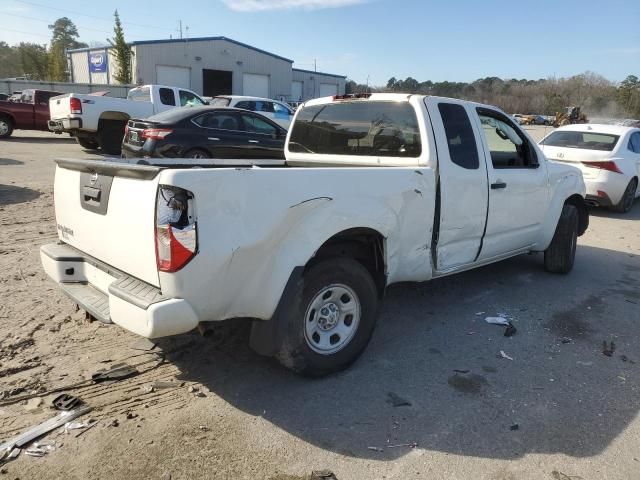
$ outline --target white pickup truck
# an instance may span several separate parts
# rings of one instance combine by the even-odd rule
[[[72,93],[51,98],[49,102],[50,111],[49,130],[58,133],[67,132],[74,136],[83,148],[94,149],[100,148],[106,153],[119,156],[125,127],[130,118],[145,118],[169,109],[182,106],[198,106],[208,104],[194,92],[180,88],[158,85],[146,85],[130,89],[126,99],[110,97],[97,94],[82,94]]]
[[[180,165],[146,158],[145,165],[85,160],[57,160],[54,201],[60,242],[43,246],[40,254],[45,271],[82,308],[101,321],[115,323],[142,336],[152,338],[184,333],[208,321],[244,318],[253,319],[250,344],[258,353],[275,356],[287,367],[307,375],[323,375],[346,367],[362,353],[374,330],[378,308],[387,285],[399,282],[419,282],[456,273],[528,252],[544,252],[544,266],[549,272],[568,273],[573,265],[577,239],[589,226],[583,179],[578,168],[546,160],[534,141],[508,116],[494,107],[445,98],[393,93],[331,97],[309,101],[297,110],[285,147],[287,161],[233,160],[183,160]]]

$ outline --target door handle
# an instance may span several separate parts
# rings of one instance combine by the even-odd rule
[[[208,137],[208,140],[214,141],[218,141],[221,139],[214,137]]]
[[[497,182],[491,184],[491,189],[502,189],[506,188],[507,184],[504,182]]]
[[[260,142],[257,140],[248,140],[249,144],[250,143],[258,144]]]

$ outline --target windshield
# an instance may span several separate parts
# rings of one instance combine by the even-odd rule
[[[364,102],[340,102],[304,107],[294,123],[289,144],[289,152],[346,155],[396,157],[418,157],[421,152],[420,135],[415,112],[412,106],[407,102],[368,101]]]
[[[219,107],[224,107],[228,106],[230,102],[230,98],[220,97],[214,97],[209,103],[209,105]]]
[[[571,148],[602,151],[612,151],[619,139],[619,135],[576,131],[555,131],[548,136],[541,144],[547,146]]]

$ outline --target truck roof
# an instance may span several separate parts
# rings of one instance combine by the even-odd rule
[[[359,94],[338,96],[339,100],[369,101],[389,101],[404,102],[409,101],[411,97],[425,98],[429,97],[434,98],[441,99],[445,101],[450,100],[457,102],[461,102],[479,107],[483,107],[500,110],[498,107],[465,100],[446,97],[442,97],[422,94],[400,93],[373,93],[369,94]],[[337,97],[331,96],[312,99],[303,103],[308,106],[327,104],[335,101]]]

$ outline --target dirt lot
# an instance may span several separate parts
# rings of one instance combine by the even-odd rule
[[[580,239],[574,271],[566,277],[544,273],[541,255],[522,256],[495,265],[421,285],[395,286],[390,289],[373,340],[363,356],[350,370],[323,380],[305,380],[250,352],[241,333],[220,344],[192,333],[161,342],[155,352],[140,350],[135,336],[117,328],[88,322],[41,272],[38,246],[56,239],[52,199],[53,157],[97,156],[83,151],[70,138],[18,131],[13,138],[0,144],[0,394],[5,400],[34,392],[42,399],[0,407],[0,439],[5,439],[53,415],[47,391],[87,379],[95,371],[121,361],[137,365],[141,375],[109,385],[90,385],[71,390],[95,409],[85,417],[99,419],[99,424],[81,435],[55,432],[45,438],[56,440],[57,449],[41,459],[22,455],[4,466],[0,478],[43,479],[210,479],[293,480],[306,478],[312,470],[331,469],[340,480],[351,479],[633,479],[640,479],[640,346],[640,201],[627,216],[593,210],[589,232]],[[479,312],[508,314],[519,331],[511,338],[503,337],[503,328],[486,324]],[[612,356],[602,355],[603,341],[616,343]],[[150,392],[153,381],[177,382]],[[411,405],[393,406],[399,396]],[[514,360],[497,358],[501,349]],[[543,129],[531,129],[539,137]]]

